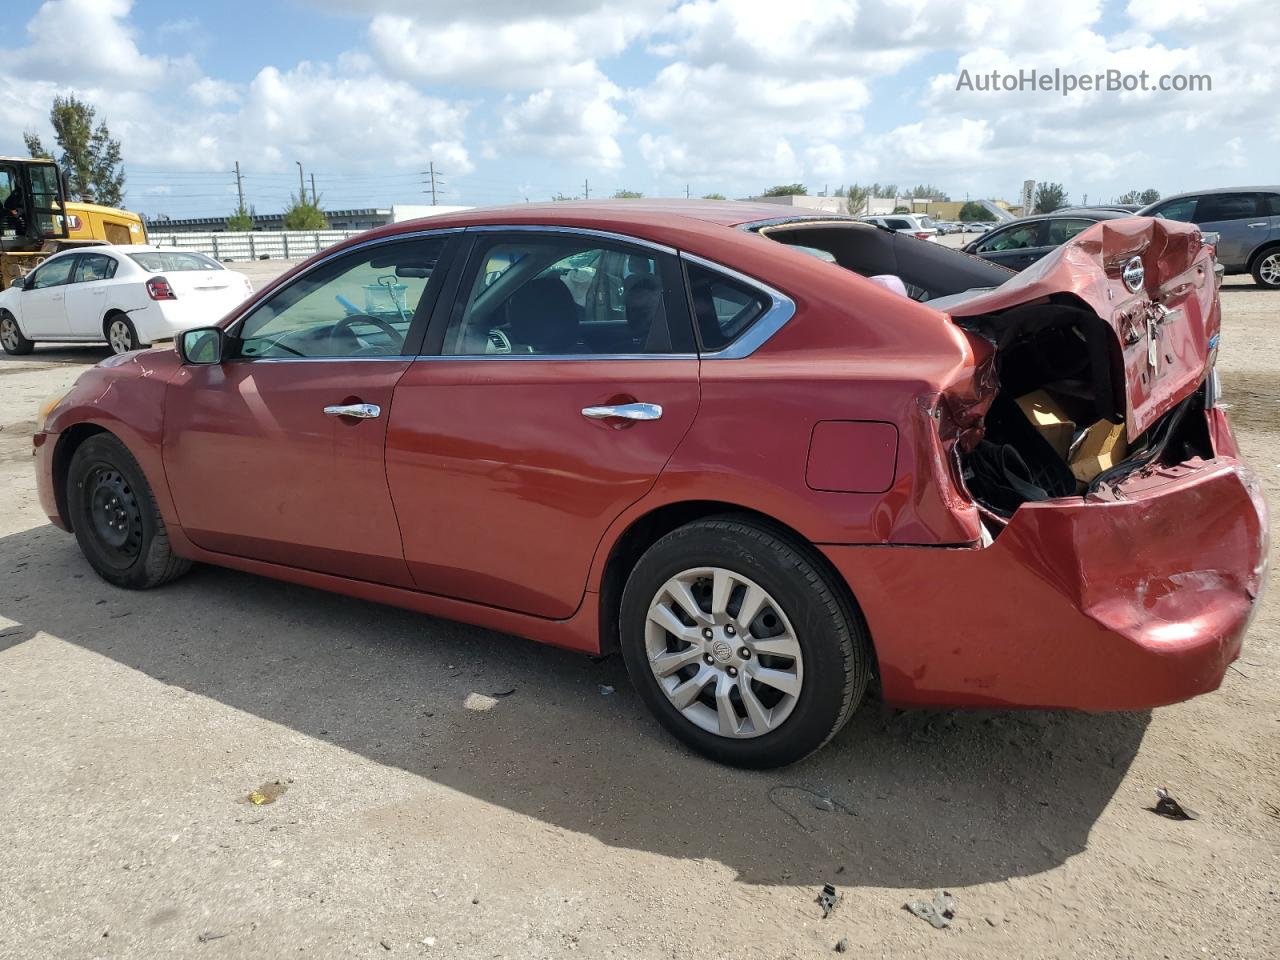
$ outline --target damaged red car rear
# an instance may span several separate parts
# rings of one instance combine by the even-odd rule
[[[375,231],[317,256],[210,329],[188,332],[177,346],[122,356],[86,373],[41,424],[35,447],[41,501],[53,522],[74,532],[94,569],[121,587],[155,587],[200,560],[470,622],[591,653],[620,649],[638,693],[665,726],[688,745],[723,762],[760,767],[792,762],[824,744],[844,725],[873,682],[891,705],[1145,709],[1214,690],[1239,651],[1266,573],[1267,509],[1231,435],[1214,372],[1221,322],[1213,249],[1192,226],[1143,218],[1103,221],[1022,273],[848,218],[776,217],[777,208],[727,203],[639,201],[475,210]]]

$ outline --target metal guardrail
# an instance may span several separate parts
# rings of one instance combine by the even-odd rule
[[[155,246],[197,251],[223,261],[239,261],[263,259],[300,259],[308,257],[334,244],[364,232],[352,230],[327,230],[323,231],[267,231],[182,233],[148,232],[148,241]]]

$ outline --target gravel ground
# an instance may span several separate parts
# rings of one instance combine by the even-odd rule
[[[890,712],[869,703],[819,756],[767,775],[722,769],[690,756],[662,734],[631,691],[616,657],[600,663],[498,634],[209,567],[149,594],[117,591],[95,578],[70,538],[45,523],[33,493],[29,437],[37,404],[106,354],[102,348],[41,348],[0,367],[0,724],[0,957],[492,957],[765,958],[824,956],[844,937],[851,955],[887,957],[1274,957],[1280,954],[1280,695],[1280,591],[1271,588],[1238,663],[1219,692],[1182,705],[1136,714]],[[1224,291],[1223,383],[1244,449],[1280,508],[1280,296],[1233,279]],[[959,909],[952,927],[938,931],[901,908],[938,887],[952,891]],[[1148,811],[1161,784],[1203,814],[1197,822],[1171,822]],[[813,900],[826,881],[844,896],[827,920]],[[488,711],[467,708],[470,694],[495,696]],[[281,265],[247,264],[259,283]]]

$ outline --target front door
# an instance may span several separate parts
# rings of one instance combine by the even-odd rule
[[[421,590],[549,618],[567,618],[580,606],[593,556],[609,524],[647,493],[693,421],[698,405],[698,362],[678,264],[671,253],[584,235],[522,231],[507,234],[479,232],[451,311],[435,319],[427,356],[413,364],[396,387],[388,438],[387,471],[411,575]]]
[[[395,386],[417,351],[439,283],[445,237],[381,241],[322,263],[262,301],[230,329],[231,356],[218,366],[186,366],[170,385],[165,418],[164,465],[184,531],[197,545],[212,551],[386,584],[411,586],[384,469],[384,448]]]
[[[21,312],[21,325],[28,339],[67,337],[69,331],[65,299],[72,270],[77,256],[69,253],[51,259],[36,269],[29,278],[30,288],[23,291],[20,296]]]
[[[1217,259],[1229,269],[1239,270],[1247,266],[1250,254],[1270,235],[1271,221],[1265,196],[1257,193],[1222,193],[1201,195],[1196,210],[1196,222],[1202,231],[1215,232],[1220,236],[1216,249]]]
[[[1044,256],[1049,251],[1044,245],[1045,221],[1035,220],[1024,223],[1014,224],[995,231],[981,239],[972,250],[983,258],[1014,270],[1021,271]]]

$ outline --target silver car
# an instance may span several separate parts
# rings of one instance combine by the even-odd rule
[[[1162,199],[1140,210],[1138,214],[1194,223],[1204,231],[1218,233],[1217,257],[1227,274],[1251,274],[1259,287],[1280,290],[1280,186],[1224,188],[1186,193]]]

